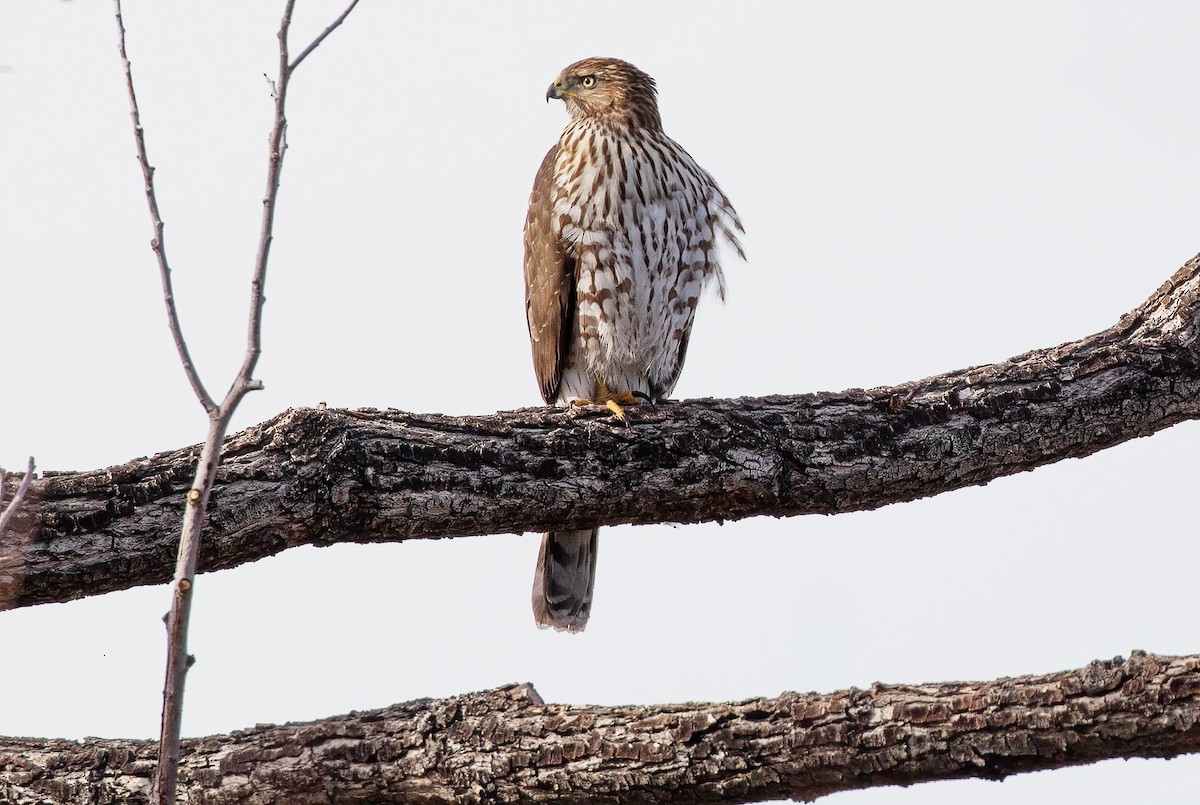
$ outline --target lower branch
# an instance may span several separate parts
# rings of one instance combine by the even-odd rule
[[[1128,660],[1098,661],[1078,670],[984,682],[905,686],[881,684],[824,695],[792,693],[735,703],[629,707],[580,707],[544,704],[530,686],[513,686],[441,700],[425,700],[308,723],[255,729],[184,741],[178,782],[189,801],[214,805],[247,801],[368,803],[547,802],[644,803],[718,801],[734,803],[780,798],[811,800],[837,791],[956,778],[1001,779],[1010,774],[1133,757],[1166,757],[1200,751],[1200,656],[1173,658],[1135,652]],[[5,803],[145,802],[156,749],[152,742],[90,739],[82,743],[0,738],[0,793]]]

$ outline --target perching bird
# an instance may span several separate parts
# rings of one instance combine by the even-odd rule
[[[717,251],[718,239],[725,240],[745,259],[737,234],[743,229],[735,211],[712,177],[662,131],[654,79],[627,62],[593,57],[566,67],[550,87],[545,97],[563,100],[572,119],[545,157],[535,177],[524,233],[526,308],[535,371],[544,401],[564,407],[581,400],[610,407],[619,418],[625,415],[620,407],[641,400],[656,402],[670,394],[680,374],[698,301],[704,286],[713,282],[723,299],[724,281]],[[533,609],[537,625],[573,632],[583,630],[589,617],[595,576],[598,528],[545,533],[542,540],[533,586]]]

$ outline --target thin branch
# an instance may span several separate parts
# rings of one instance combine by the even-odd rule
[[[11,522],[22,505],[33,480],[35,465],[35,458],[31,456],[28,461],[27,469],[21,482],[13,498],[0,513],[0,538],[6,533]],[[3,504],[4,486],[6,474],[0,470],[0,504]]]
[[[171,331],[189,380],[209,415],[210,424],[191,488],[187,491],[182,530],[178,548],[171,608],[167,616],[168,652],[158,761],[151,794],[158,805],[175,803],[185,675],[193,659],[187,654],[187,635],[197,562],[211,492],[221,458],[222,442],[231,417],[244,395],[263,386],[252,376],[260,355],[264,291],[282,168],[286,147],[286,95],[293,66],[289,62],[288,37],[295,0],[286,1],[278,35],[279,47],[279,75],[273,86],[275,117],[270,137],[266,192],[263,202],[262,222],[251,287],[246,351],[243,363],[224,398],[218,406],[206,392],[193,366],[178,321],[163,240],[163,226],[153,186],[153,170],[149,165],[126,46],[120,0],[114,0],[119,34],[119,49],[124,65],[137,145],[155,234],[153,245],[159,262]],[[357,4],[357,0],[297,59],[297,64],[339,25]]]
[[[360,0],[352,0],[347,7],[337,19],[331,24],[311,43],[291,62],[289,69],[293,73],[301,62],[323,42],[336,28],[340,26]]]
[[[280,70],[275,93],[275,119],[270,138],[267,187],[260,239],[252,281],[246,355],[239,371],[221,404],[210,411],[210,425],[192,486],[187,495],[184,519],[178,550],[171,608],[167,616],[168,650],[159,750],[152,791],[155,805],[171,805],[176,799],[184,692],[187,672],[193,661],[186,648],[197,561],[209,500],[221,457],[222,441],[231,416],[246,393],[262,386],[251,378],[261,350],[261,322],[266,274],[280,174],[283,159],[286,122],[284,113],[288,80],[287,36],[295,0],[287,0],[279,32]]]
[[[212,488],[220,458],[222,442],[227,425],[228,417],[215,416],[211,418],[207,437],[202,450],[192,487],[187,492],[172,594],[172,604],[166,619],[168,651],[163,696],[163,704],[159,753],[152,792],[156,805],[171,805],[177,801],[175,793],[179,758],[183,698],[186,674],[193,660],[187,652],[187,636],[196,570],[196,561]]]
[[[126,34],[122,15],[121,0],[114,0],[116,18],[119,34],[119,53],[123,64],[139,163],[145,180],[145,192],[154,231],[151,247],[157,259],[170,331],[186,376],[196,396],[207,412],[211,413],[217,405],[205,388],[194,365],[182,332],[174,297],[172,280],[165,247],[164,226],[159,210],[154,183],[154,169],[149,163],[137,98],[134,86],[130,61],[126,52]]]
[[[253,372],[261,353],[261,335],[266,275],[273,235],[273,227],[282,170],[286,149],[286,101],[291,72],[288,53],[288,37],[295,0],[287,0],[278,33],[279,51],[279,74],[273,85],[275,116],[269,141],[267,185],[264,198],[259,240],[251,286],[250,308],[247,327],[247,347],[243,363],[221,406],[221,410],[231,412],[247,392],[262,388],[261,383],[253,379]]]

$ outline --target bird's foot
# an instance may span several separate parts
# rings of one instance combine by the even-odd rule
[[[573,408],[580,408],[590,406],[602,406],[608,409],[619,422],[629,425],[624,407],[636,405],[644,402],[653,406],[656,402],[648,395],[639,391],[611,392],[604,383],[599,383],[595,399],[572,399],[569,404]]]
[[[598,390],[597,401],[605,405],[617,420],[628,425],[628,420],[623,406],[635,406],[643,401],[653,404],[653,400],[645,393],[638,391],[611,392],[602,382]]]
[[[605,402],[606,408],[611,412],[617,420],[628,425],[628,421],[623,406],[615,399],[610,399]]]

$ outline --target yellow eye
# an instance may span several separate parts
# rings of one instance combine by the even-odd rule
[[[586,89],[590,89],[596,84],[596,80],[595,76],[584,76],[581,82],[582,87]]]

